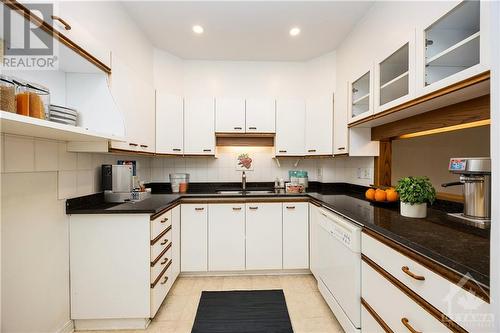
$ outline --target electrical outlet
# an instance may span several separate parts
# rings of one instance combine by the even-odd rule
[[[317,171],[316,169],[318,179],[320,179],[322,176],[322,168],[317,168]]]

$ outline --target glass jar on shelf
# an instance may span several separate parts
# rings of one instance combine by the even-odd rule
[[[0,110],[9,112],[16,113],[16,86],[12,77],[0,74]]]
[[[32,83],[28,83],[27,86],[29,90],[29,116],[36,118],[43,119],[48,119],[49,117],[50,97],[50,93],[49,89],[43,86],[36,84]]]

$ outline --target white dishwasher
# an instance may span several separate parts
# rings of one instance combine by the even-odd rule
[[[361,292],[361,227],[336,214],[321,208],[320,213],[318,233],[318,248],[319,252],[318,267],[318,272],[320,279],[318,283],[319,289],[331,309],[346,332],[360,332],[361,301],[360,303]]]

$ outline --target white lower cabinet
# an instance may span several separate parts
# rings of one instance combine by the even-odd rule
[[[208,210],[208,271],[220,271],[245,270],[245,204],[231,204],[210,204]]]
[[[246,270],[253,270],[278,269],[283,269],[282,256],[282,203],[246,203]]]
[[[186,272],[207,271],[208,269],[207,261],[208,253],[207,242],[208,216],[207,212],[208,208],[208,204],[181,204],[181,271]]]
[[[387,324],[394,332],[450,332],[446,326],[428,312],[420,305],[414,301],[390,282],[387,278],[381,275],[365,262],[362,262],[362,285],[363,297],[366,301]]]
[[[318,261],[320,254],[318,248],[318,241],[319,215],[319,210],[321,209],[313,204],[309,204],[309,241],[310,269],[315,278],[319,280],[319,261]]]
[[[282,204],[283,216],[283,269],[305,269],[309,268],[309,235],[308,202],[285,202]]]
[[[181,232],[181,211],[180,204],[171,210],[172,232],[172,265],[171,269],[172,275],[172,281],[175,281],[179,274],[181,269],[181,259],[180,252],[181,236],[180,238]]]
[[[366,306],[362,306],[361,309],[361,323],[362,331],[368,333],[386,333],[386,332],[382,326],[378,323],[372,315],[365,307]]]

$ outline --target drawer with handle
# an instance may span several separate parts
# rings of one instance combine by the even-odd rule
[[[172,263],[172,259],[166,265],[166,266],[155,281],[151,283],[150,296],[150,317],[153,318],[157,312],[160,306],[165,298],[173,283],[172,279],[169,273],[171,269]]]
[[[169,226],[168,228],[157,237],[153,240],[151,242],[150,254],[150,258],[151,262],[154,262],[163,252],[171,242],[172,240],[172,226]]]
[[[482,314],[490,312],[490,304],[484,300],[474,295],[460,286],[461,280],[456,283],[452,282],[404,254],[385,244],[372,236],[363,231],[362,238],[362,253],[394,277],[428,302],[444,314],[451,317],[455,314],[453,311]],[[450,310],[450,304],[449,295],[454,295],[453,300],[464,299],[470,300],[474,305],[474,310],[468,310],[461,308],[456,303]],[[471,316],[456,316],[453,320],[463,327],[467,328]],[[412,256],[419,256],[417,253]]]
[[[150,222],[151,228],[151,240],[153,240],[159,236],[162,232],[172,224],[172,214],[171,210],[167,211],[167,212],[156,218]]]
[[[384,276],[377,271],[364,260],[362,263],[362,299],[371,306],[371,307],[393,332],[406,332],[410,333],[425,332],[431,332],[435,333],[442,332],[453,332],[448,327],[411,298],[404,293]]]
[[[150,273],[151,277],[151,283],[153,283],[159,276],[165,268],[167,265],[172,259],[172,243],[169,243],[165,249],[163,251],[158,258],[154,259],[151,263]]]

